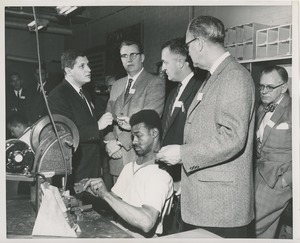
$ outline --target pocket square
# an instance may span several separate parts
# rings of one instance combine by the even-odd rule
[[[289,129],[289,127],[288,123],[283,123],[279,124],[276,128],[278,130],[284,130]]]

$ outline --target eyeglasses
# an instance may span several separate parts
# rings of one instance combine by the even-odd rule
[[[264,85],[259,85],[259,91],[262,92],[264,90],[266,90],[267,93],[271,92],[275,89],[285,84],[286,83],[283,83],[276,86]]]
[[[184,47],[187,52],[189,49],[189,44],[196,40],[197,39],[199,38],[197,37],[188,42],[184,44]]]
[[[129,58],[133,60],[136,59],[137,55],[140,55],[142,53],[130,53],[129,55],[127,54],[123,54],[119,56],[123,59],[128,59],[128,57],[131,57]]]

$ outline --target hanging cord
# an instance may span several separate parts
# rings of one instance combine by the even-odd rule
[[[35,22],[35,30],[36,34],[37,50],[38,63],[39,71],[39,81],[42,92],[43,97],[45,102],[48,114],[53,128],[56,136],[58,140],[59,145],[62,155],[65,167],[65,178],[63,187],[63,191],[67,190],[66,189],[67,179],[67,163],[65,157],[64,150],[63,152],[62,144],[55,125],[48,103],[45,93],[42,81],[41,74],[41,65],[40,54],[38,30],[38,25],[35,11],[35,7],[32,7],[33,11],[33,14]]]

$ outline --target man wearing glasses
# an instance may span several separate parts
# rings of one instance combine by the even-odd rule
[[[256,150],[255,190],[256,225],[256,236],[259,238],[274,238],[280,217],[282,213],[287,206],[292,196],[292,124],[291,117],[292,113],[291,106],[291,97],[287,94],[288,86],[288,75],[285,69],[279,66],[272,66],[264,69],[261,75],[259,88],[262,103],[258,109],[257,116],[257,126],[256,137],[257,141]]]
[[[135,41],[123,41],[120,46],[120,57],[124,68],[128,75],[116,81],[113,85],[110,93],[110,97],[107,106],[106,111],[112,113],[115,118],[115,122],[112,128],[105,137],[106,146],[106,150],[110,158],[109,164],[110,168],[110,173],[113,175],[114,183],[125,165],[133,160],[136,155],[132,147],[132,142],[130,128],[128,123],[132,114],[144,109],[151,109],[156,111],[161,116],[164,107],[165,93],[165,84],[160,78],[149,73],[144,69],[143,64],[145,57],[140,43]]]
[[[182,163],[181,184],[181,212],[184,230],[189,230],[197,228],[203,228],[225,238],[247,238],[248,225],[254,218],[253,162],[252,162],[255,115],[255,88],[254,83],[249,72],[232,57],[224,48],[225,29],[222,21],[210,16],[199,16],[190,21],[186,33],[186,46],[192,59],[194,66],[209,71],[211,75],[202,85],[195,96],[188,110],[184,130],[183,145],[168,145],[162,148],[156,157],[168,165]]]

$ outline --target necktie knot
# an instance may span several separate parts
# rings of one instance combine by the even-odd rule
[[[272,103],[266,106],[264,106],[264,111],[265,113],[269,112],[273,112],[277,106],[277,104],[276,103]]]

